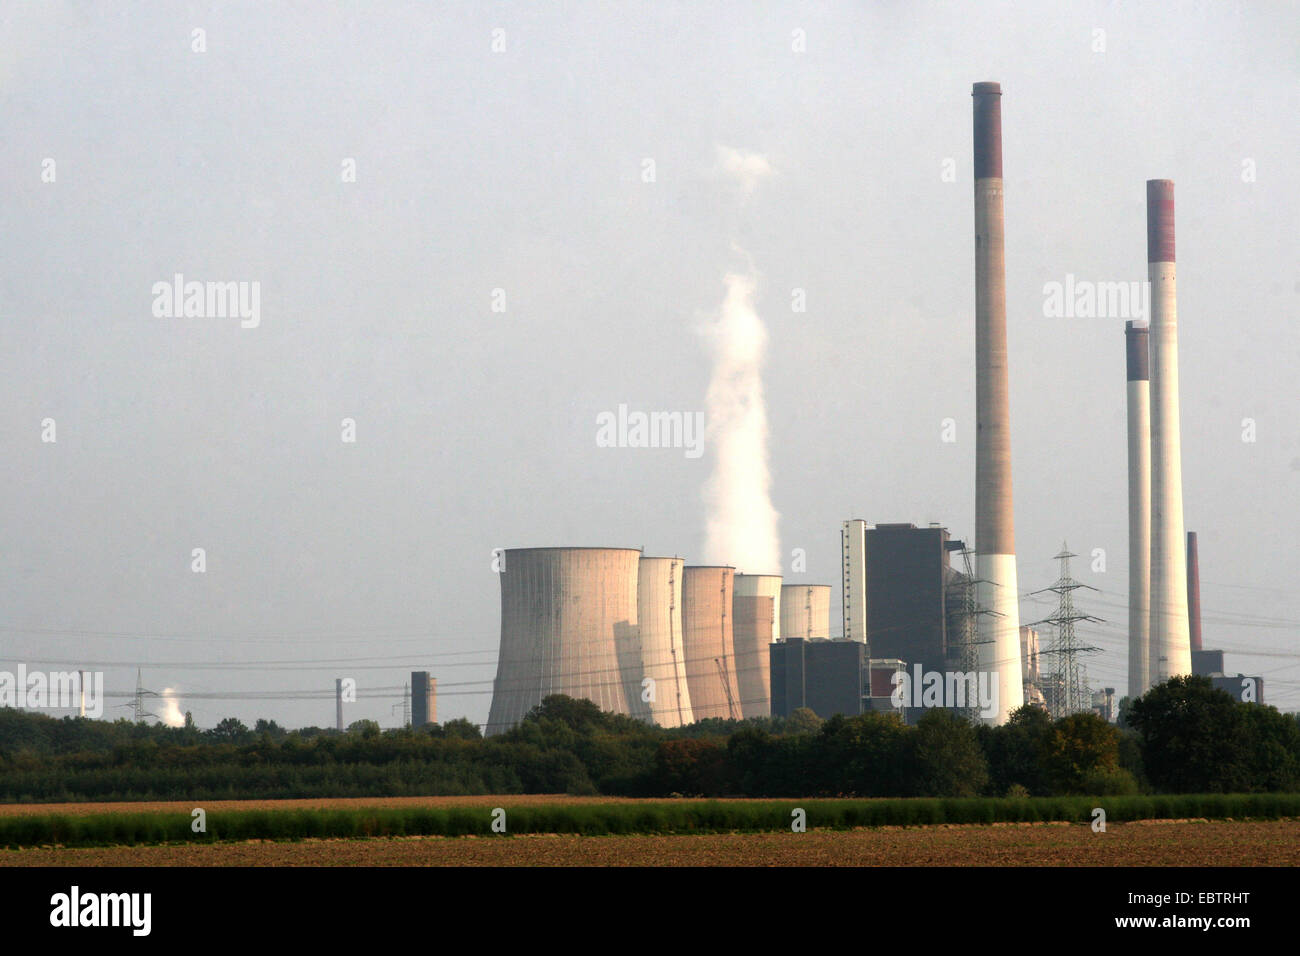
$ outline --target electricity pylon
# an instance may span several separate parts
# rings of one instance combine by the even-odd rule
[[[1061,562],[1059,577],[1053,586],[1032,593],[1038,594],[1052,592],[1059,596],[1059,606],[1055,615],[1034,623],[1054,625],[1055,633],[1052,644],[1047,653],[1053,655],[1053,701],[1050,709],[1053,717],[1058,718],[1090,710],[1091,704],[1088,685],[1080,658],[1083,654],[1096,652],[1098,648],[1080,644],[1075,633],[1075,623],[1079,621],[1102,622],[1101,618],[1077,612],[1073,604],[1073,592],[1081,588],[1095,589],[1074,580],[1070,574],[1069,560],[1077,555],[1068,552],[1068,546],[1063,542],[1062,551],[1053,557]]]

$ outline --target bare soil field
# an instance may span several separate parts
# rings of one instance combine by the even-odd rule
[[[1300,865],[1300,821],[1242,822],[1162,821],[1111,824],[1105,833],[1094,833],[1084,824],[1003,824],[988,826],[943,826],[790,833],[665,836],[574,836],[428,837],[358,840],[310,840],[293,843],[251,842],[229,844],[96,848],[0,850],[0,866],[933,866],[1025,865],[1096,866],[1216,866]]]

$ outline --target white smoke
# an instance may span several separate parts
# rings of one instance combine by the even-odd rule
[[[774,170],[768,159],[763,155],[720,145],[717,148],[717,165],[720,172],[732,178],[739,186],[746,199],[752,194],[760,181],[772,174]]]
[[[751,573],[777,573],[781,570],[777,512],[771,502],[767,440],[768,426],[761,375],[767,339],[766,330],[754,307],[755,277],[731,272],[725,276],[726,295],[723,304],[704,334],[712,349],[714,365],[707,396],[708,418],[707,439],[715,454],[714,471],[703,493],[708,510],[705,563],[734,565]]]
[[[754,305],[757,276],[751,261],[745,273],[728,272],[724,278],[726,293],[723,303],[702,331],[712,354],[713,369],[706,400],[708,409],[707,442],[714,452],[714,470],[703,492],[708,512],[705,548],[706,563],[731,565],[751,573],[779,573],[781,569],[777,512],[771,503],[768,449],[768,424],[763,392],[762,372],[768,335]],[[742,205],[749,199],[759,182],[775,173],[766,156],[718,145],[715,173],[732,181],[740,190]],[[749,259],[743,250],[733,244],[733,250]]]
[[[171,727],[184,727],[185,719],[184,713],[180,710],[178,691],[172,688],[165,688],[160,696],[162,704],[162,710],[158,717],[164,725]]]

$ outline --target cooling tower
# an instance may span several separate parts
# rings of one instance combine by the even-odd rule
[[[774,616],[770,624],[770,633],[768,637],[768,643],[774,642],[779,638],[780,602],[782,587],[782,577],[778,575],[736,573],[734,577],[735,595],[744,597],[765,596],[773,598]]]
[[[830,585],[787,585],[781,587],[780,618],[779,638],[826,639],[830,638],[830,602],[832,589]]]
[[[772,597],[765,595],[746,595],[736,594],[733,598],[733,639],[735,650],[736,681],[739,692],[741,716],[745,718],[771,716],[770,665],[772,621],[775,615],[775,603]]]
[[[1001,91],[999,83],[983,82],[973,86],[976,322],[976,550],[977,602],[987,613],[979,615],[979,669],[997,674],[997,709],[987,722],[1001,724],[1023,701],[1020,656],[1018,595],[1013,522],[1006,324],[1002,150],[1001,131]]]
[[[686,566],[683,572],[682,615],[687,680],[693,718],[697,721],[708,718],[740,718],[739,693],[734,666],[732,604],[734,585],[734,567]]]
[[[741,710],[744,717],[771,715],[770,681],[770,645],[780,637],[780,626],[782,577],[778,575],[750,574],[736,574],[734,580],[735,593],[733,603],[733,644],[735,651],[737,685],[740,691]],[[767,605],[753,607],[756,629],[740,630],[741,616],[735,602],[741,599],[758,597],[771,599],[771,609],[763,610]]]
[[[620,667],[620,643],[626,657],[628,638],[636,633],[639,550],[600,548],[506,549],[501,581],[502,615],[500,652],[487,730],[497,734],[514,726],[547,695],[560,694],[592,700],[604,711],[630,713]]]
[[[770,682],[770,645],[780,637],[780,626],[782,578],[778,575],[736,574],[734,581],[735,588],[733,638],[735,651],[737,684],[740,690],[743,717],[771,716]],[[770,598],[770,608],[753,606],[753,613],[758,615],[754,628],[741,629],[741,615],[738,604],[743,598]]]
[[[638,698],[647,694],[642,684],[644,676],[652,679],[653,699],[643,705],[646,718],[664,727],[675,727],[693,723],[686,666],[683,633],[682,598],[684,561],[679,558],[644,557],[639,562],[637,608],[640,635],[641,675],[633,675]]]
[[[1147,181],[1147,222],[1148,276],[1151,290],[1150,351],[1151,518],[1150,607],[1151,682],[1157,685],[1173,676],[1191,674],[1181,470],[1174,211],[1174,183],[1168,180]]]
[[[1149,628],[1150,562],[1150,506],[1151,500],[1149,390],[1149,331],[1145,324],[1126,322],[1128,446],[1129,624],[1128,696],[1135,699],[1151,687]]]
[[[1189,632],[1189,651],[1198,652],[1203,650],[1202,643],[1198,549],[1196,532],[1187,532],[1187,548],[1186,555]]]

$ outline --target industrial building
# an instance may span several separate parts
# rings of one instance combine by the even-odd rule
[[[1209,677],[1214,687],[1227,693],[1239,702],[1264,703],[1263,677],[1259,675],[1249,676],[1238,673],[1234,676],[1228,674],[1222,649],[1203,649],[1200,593],[1199,554],[1196,532],[1186,532],[1187,597],[1191,672],[1195,675]]]
[[[536,548],[506,550],[504,568],[499,574],[502,600],[500,652],[486,732],[497,733],[514,726],[545,697],[554,693],[592,700],[604,711],[631,713],[619,657],[640,659],[636,630],[640,550],[615,548]]]
[[[1108,723],[1114,723],[1116,719],[1116,705],[1115,688],[1107,687],[1100,690],[1092,692],[1090,696],[1091,712]]]
[[[729,566],[687,566],[680,557],[644,557],[638,550],[614,548],[506,549],[501,573],[502,623],[500,653],[487,731],[496,734],[515,725],[548,695],[561,694],[590,700],[605,711],[626,714],[668,728],[708,718],[739,719],[771,715],[770,646],[780,634],[781,576],[738,574]],[[828,588],[804,595],[794,613],[808,631],[824,634],[828,625],[813,622],[829,614]]]
[[[781,586],[780,621],[779,638],[826,639],[830,637],[830,607],[832,586],[828,585],[808,584],[786,584]]]
[[[866,645],[858,641],[788,638],[770,646],[773,716],[787,717],[797,709],[806,707],[824,719],[836,714],[855,715],[863,712],[864,678],[867,672]]]
[[[416,671],[411,673],[411,726],[416,728],[437,723],[437,710],[436,695],[437,681],[426,671]]]
[[[682,613],[684,560],[676,557],[641,557],[638,566],[637,605],[639,634],[638,657],[625,666],[625,686],[639,705],[634,709],[641,717],[664,727],[676,727],[692,723],[694,719],[688,683]]]
[[[683,630],[687,679],[693,714],[695,721],[710,718],[739,719],[741,715],[739,701],[740,695],[735,672],[733,636],[733,604],[735,569],[728,566],[686,566],[683,577]]]
[[[1047,704],[1043,688],[1043,674],[1040,664],[1040,639],[1037,629],[1028,625],[1021,625],[1020,630],[1022,670],[1022,680],[1024,691],[1024,703],[1046,708]]]
[[[828,585],[784,584],[779,574],[738,574],[732,566],[686,566],[680,558],[644,558],[631,549],[542,548],[507,551],[502,586],[501,650],[488,731],[513,726],[549,692],[587,698],[606,709],[671,727],[706,718],[749,718],[789,712],[802,705],[844,713],[884,707],[871,661],[880,661],[882,679],[900,672],[980,675],[998,688],[996,705],[981,718],[999,725],[1024,701],[1044,706],[1064,692],[1041,666],[1038,633],[1020,625],[1011,464],[1001,86],[983,81],[972,86],[975,286],[975,533],[971,550],[941,527],[845,520],[841,527],[841,636],[831,637]],[[1146,185],[1148,276],[1152,290],[1150,324],[1126,323],[1129,540],[1128,690],[1131,697],[1178,673],[1208,670],[1219,680],[1234,681],[1201,648],[1196,536],[1183,539],[1173,182],[1150,179]],[[952,567],[953,551],[963,554],[962,570]],[[937,706],[962,706],[945,696]]]
[[[866,642],[866,570],[865,537],[867,522],[861,519],[851,519],[843,522],[841,534],[842,570],[842,591],[843,627],[842,636],[848,640]]]
[[[733,644],[735,656],[735,670],[742,718],[770,716],[772,712],[770,688],[768,647],[780,636],[780,603],[783,588],[781,576],[737,573],[734,579],[733,610]]]
[[[788,717],[798,708],[807,708],[823,719],[839,714],[849,716],[870,712],[897,713],[906,720],[913,721],[920,715],[920,708],[901,709],[895,702],[896,676],[906,671],[904,661],[869,659],[863,642],[840,639],[821,639],[787,638],[771,646],[772,716]]]
[[[883,523],[864,529],[866,629],[866,640],[872,657],[901,659],[910,665],[919,663],[927,670],[948,670],[950,663],[960,662],[960,601],[955,599],[967,577],[951,567],[950,556],[964,545],[951,539],[947,530],[936,523],[922,529],[911,523]]]

